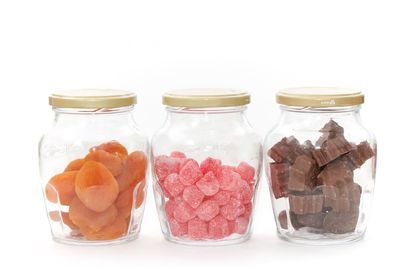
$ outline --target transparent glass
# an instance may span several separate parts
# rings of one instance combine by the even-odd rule
[[[133,106],[120,108],[100,109],[54,108],[55,118],[52,127],[41,139],[39,145],[39,160],[42,185],[45,203],[53,239],[58,242],[79,245],[98,245],[115,244],[135,239],[139,233],[145,205],[148,144],[147,138],[141,133],[134,120],[132,112]]]
[[[376,168],[376,141],[374,135],[363,126],[360,116],[360,106],[333,108],[316,108],[281,106],[281,115],[277,124],[270,132],[265,139],[264,145],[265,167],[270,187],[271,199],[277,227],[278,235],[285,240],[298,243],[313,244],[338,244],[358,240],[362,238],[366,230],[368,212],[371,204],[374,188]]]
[[[173,242],[192,245],[220,245],[237,243],[247,240],[251,234],[252,215],[262,163],[262,145],[260,137],[256,134],[248,122],[245,114],[246,106],[223,108],[177,108],[167,107],[167,117],[165,123],[155,134],[152,141],[153,188],[162,231],[166,239]]]

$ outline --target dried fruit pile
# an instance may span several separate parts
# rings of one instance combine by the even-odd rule
[[[361,186],[354,181],[354,171],[375,155],[373,150],[367,141],[356,144],[349,143],[344,136],[344,129],[331,119],[320,131],[322,135],[314,145],[308,140],[301,145],[295,137],[285,137],[268,150],[268,155],[275,162],[269,163],[269,173],[272,190],[276,199],[288,196],[289,204],[289,212],[283,211],[279,214],[279,220],[282,228],[287,229],[287,212],[293,228],[312,227],[336,234],[342,234],[354,231],[358,222],[360,201],[362,190]]]
[[[63,172],[52,177],[46,186],[45,193],[48,200],[55,203],[59,202],[62,205],[69,206],[69,212],[51,211],[49,215],[51,219],[57,221],[62,220],[64,224],[81,233],[87,240],[109,240],[118,238],[126,234],[130,222],[134,190],[140,182],[135,204],[137,208],[142,205],[145,195],[145,180],[147,165],[146,155],[140,151],[136,151],[129,154],[125,147],[114,140],[91,148],[85,158],[74,160],[68,164]]]
[[[241,162],[237,167],[222,165],[221,160],[208,157],[199,165],[195,159],[187,158],[183,152],[172,152],[170,156],[162,155],[156,157],[154,167],[158,182],[163,191],[165,198],[165,214],[172,236],[193,240],[222,239],[235,233],[242,234],[247,232],[251,213],[255,182],[255,169],[246,162]]]

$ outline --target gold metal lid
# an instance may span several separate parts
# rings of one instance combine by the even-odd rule
[[[135,93],[129,91],[112,89],[82,89],[78,90],[73,90],[56,93],[49,95],[49,104],[54,107],[61,108],[114,108],[128,106],[136,104],[137,100],[137,97]]]
[[[163,96],[163,104],[166,105],[176,107],[202,108],[215,107],[222,107],[239,106],[246,105],[250,103],[250,94],[245,91],[240,90],[222,89],[184,89],[182,90],[176,90],[167,92]]]
[[[364,103],[364,95],[359,91],[352,90],[346,89],[342,89],[331,87],[303,87],[299,88],[293,88],[280,90],[276,95],[276,99],[277,103],[284,105],[293,106],[316,107],[338,107],[359,105]]]

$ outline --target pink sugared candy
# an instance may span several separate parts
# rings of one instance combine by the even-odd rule
[[[230,233],[245,234],[247,231],[249,224],[249,219],[242,216],[241,216],[232,221],[228,221]]]
[[[196,211],[188,204],[184,201],[180,201],[182,202],[177,203],[174,210],[173,214],[175,219],[180,223],[185,223],[190,220],[196,217]]]
[[[205,201],[200,204],[200,205],[196,210],[196,215],[201,219],[205,221],[209,221],[215,217],[219,212],[219,206],[216,201],[210,200],[205,200]]]
[[[199,240],[206,239],[208,235],[208,223],[196,217],[188,222],[188,237],[194,240]]]
[[[251,166],[245,162],[241,162],[236,168],[236,172],[240,174],[241,178],[250,184],[253,184],[254,182],[255,173],[255,169]]]
[[[182,198],[193,208],[197,208],[202,202],[204,198],[204,196],[203,192],[199,190],[197,186],[193,185],[189,186],[187,186],[183,191]]]
[[[200,168],[203,174],[205,174],[211,171],[212,173],[213,171],[214,175],[217,175],[221,167],[221,162],[220,160],[209,157],[208,157],[200,164]]]
[[[196,182],[196,186],[205,194],[203,195],[210,196],[215,195],[219,190],[219,183],[216,177],[212,171],[209,171],[199,180]]]
[[[168,192],[171,196],[175,197],[181,194],[185,187],[184,186],[181,182],[181,178],[179,174],[173,173],[172,173],[165,178],[164,183],[164,187]]]
[[[238,200],[242,202],[240,203],[246,204],[250,203],[253,195],[252,190],[247,182],[243,180],[239,180],[237,184],[237,189],[231,194]]]
[[[181,182],[186,186],[191,185],[198,181],[202,176],[203,175],[200,169],[198,164],[195,160],[191,159],[187,160],[185,164],[181,167],[180,172],[179,171]]]
[[[181,160],[180,158],[169,157],[165,155],[161,155],[156,157],[154,163],[154,167],[157,178],[161,181],[162,181],[169,175],[173,173],[178,173],[179,171],[180,164]]]
[[[234,220],[239,216],[245,213],[245,207],[241,202],[236,199],[232,198],[229,203],[221,207],[220,211],[221,215],[227,219],[228,220]]]
[[[186,158],[186,155],[182,152],[178,151],[174,151],[170,153],[170,157],[179,158]]]
[[[237,189],[239,180],[241,180],[241,176],[237,173],[229,166],[223,166],[220,171],[218,177],[218,178],[220,185],[221,190],[234,191]]]
[[[172,218],[172,219],[168,221],[169,227],[172,235],[177,237],[181,237],[187,234],[188,232],[188,224],[186,223],[180,223],[176,220]]]
[[[230,235],[229,227],[228,222],[223,216],[219,215],[215,217],[209,222],[209,224],[208,235],[210,239],[221,239]]]
[[[168,220],[173,219],[174,217],[174,212],[176,204],[174,200],[171,199],[169,200],[165,203],[165,213]]]
[[[215,201],[220,206],[226,205],[230,200],[231,196],[232,193],[227,191],[220,190],[220,191],[210,198],[210,199]]]

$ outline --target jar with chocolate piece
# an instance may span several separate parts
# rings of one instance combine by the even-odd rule
[[[55,113],[55,117],[52,128],[42,137],[39,146],[40,170],[46,207],[52,235],[54,240],[63,243],[82,245],[96,245],[115,244],[135,239],[138,235],[144,210],[144,204],[146,192],[146,176],[148,152],[148,140],[139,130],[133,118],[132,111],[136,101],[136,94],[127,91],[110,90],[84,89],[53,94],[49,98],[49,102]]]
[[[234,90],[200,89],[174,91],[164,94],[162,103],[166,106],[167,116],[163,126],[156,132],[152,140],[152,157],[154,194],[162,231],[166,239],[177,243],[195,245],[217,245],[238,243],[246,240],[250,237],[255,198],[262,161],[262,143],[260,138],[249,124],[245,115],[246,108],[250,101],[250,95],[246,92]]]
[[[359,110],[364,102],[364,96],[361,92],[349,90],[332,88],[312,88],[297,88],[282,90],[277,93],[276,99],[281,109],[281,114],[277,124],[266,137],[264,145],[265,168],[269,183],[273,209],[277,225],[278,235],[282,238],[291,242],[311,244],[336,244],[358,240],[362,238],[366,229],[368,215],[374,188],[376,168],[376,158],[377,148],[374,136],[362,123]]]

